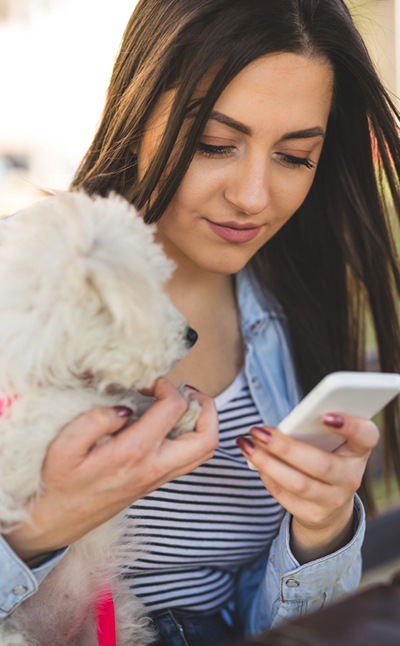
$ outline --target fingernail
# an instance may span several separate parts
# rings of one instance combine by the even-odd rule
[[[193,386],[192,386],[188,384],[186,384],[186,387],[193,390],[197,392],[201,392],[198,389]]]
[[[343,427],[345,423],[345,420],[340,415],[334,414],[330,413],[332,414],[326,414],[323,418],[323,423],[329,426],[331,426],[338,429]]]
[[[263,427],[261,427],[255,426],[250,429],[249,433],[258,439],[266,443],[268,443],[272,437],[272,434]]]
[[[113,407],[119,417],[125,418],[131,416],[133,413],[132,409],[128,407],[124,406],[115,406]]]
[[[253,442],[249,439],[241,436],[236,439],[236,443],[243,452],[248,454],[252,454],[255,448]]]

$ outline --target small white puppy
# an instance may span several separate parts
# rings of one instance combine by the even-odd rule
[[[4,535],[20,522],[29,519],[29,507],[41,490],[41,469],[48,445],[66,424],[84,412],[96,406],[126,405],[133,409],[136,419],[154,401],[141,395],[137,390],[151,385],[155,379],[168,373],[179,359],[186,355],[197,336],[162,290],[174,267],[153,239],[154,232],[122,197],[92,198],[81,192],[59,194],[17,214],[10,220],[0,224],[0,399],[10,404],[2,408],[0,419],[0,530]],[[123,514],[80,539],[40,585],[38,592],[28,599],[8,618],[0,623],[0,646],[96,646],[98,642],[94,609],[95,601],[108,584],[112,589],[116,613],[118,646],[144,646],[153,638],[142,606],[116,574],[118,565],[116,546],[124,530]],[[188,398],[189,409],[171,435],[194,429],[200,406]]]

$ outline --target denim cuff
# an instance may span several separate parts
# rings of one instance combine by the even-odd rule
[[[248,634],[258,634],[266,630],[321,608],[327,603],[352,593],[357,589],[361,575],[361,548],[365,532],[365,515],[363,506],[359,496],[355,495],[354,503],[355,517],[355,529],[354,536],[348,544],[335,552],[316,560],[300,565],[290,549],[290,531],[291,515],[286,513],[282,522],[279,534],[272,543],[265,575],[256,595],[251,610]]]
[[[4,538],[0,536],[0,569],[1,573],[0,588],[0,620],[5,618],[11,613],[24,601],[37,591],[39,585],[47,575],[61,559],[69,548],[64,548],[51,553],[46,560],[46,561],[36,568],[30,569],[27,564],[18,557]]]
[[[290,514],[286,514],[281,525],[280,535],[271,549],[270,558],[280,577],[280,598],[281,602],[300,601],[308,601],[322,595],[339,585],[342,595],[345,591],[344,586],[348,586],[348,592],[352,592],[358,583],[351,576],[347,581],[346,576],[348,569],[352,567],[360,552],[364,537],[365,529],[365,515],[362,503],[356,494],[354,503],[355,519],[355,532],[350,542],[340,549],[333,553],[316,560],[300,565],[292,553],[290,547],[290,526],[291,518]]]

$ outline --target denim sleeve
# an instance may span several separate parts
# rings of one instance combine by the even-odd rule
[[[272,543],[269,553],[265,555],[251,567],[249,572],[244,573],[238,587],[239,591],[236,606],[238,613],[242,612],[241,622],[247,637],[257,635],[269,629],[296,618],[306,613],[320,609],[326,604],[354,592],[358,586],[361,575],[361,548],[365,531],[365,514],[360,498],[355,495],[355,531],[352,540],[340,550],[317,560],[300,565],[293,555],[290,548],[290,514],[286,513],[282,522],[279,534]]]
[[[18,607],[19,604],[35,593],[39,585],[47,575],[61,559],[69,548],[66,548],[53,552],[46,561],[36,568],[30,569],[13,551],[3,537],[0,537],[0,620],[5,618]]]

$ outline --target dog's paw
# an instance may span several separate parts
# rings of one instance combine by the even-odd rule
[[[167,436],[172,439],[187,431],[194,431],[195,429],[196,423],[201,411],[201,407],[198,401],[189,396],[194,393],[184,383],[179,385],[178,389],[180,393],[188,403],[188,408],[186,412],[176,425]]]
[[[21,633],[15,632],[6,624],[0,626],[0,646],[32,646],[32,640],[28,636]],[[37,644],[36,639],[35,642]]]
[[[29,500],[25,498],[11,495],[0,488],[0,534],[6,534],[14,530],[19,524],[29,522],[30,516],[27,507]],[[0,646],[3,646],[1,640],[0,642]]]

